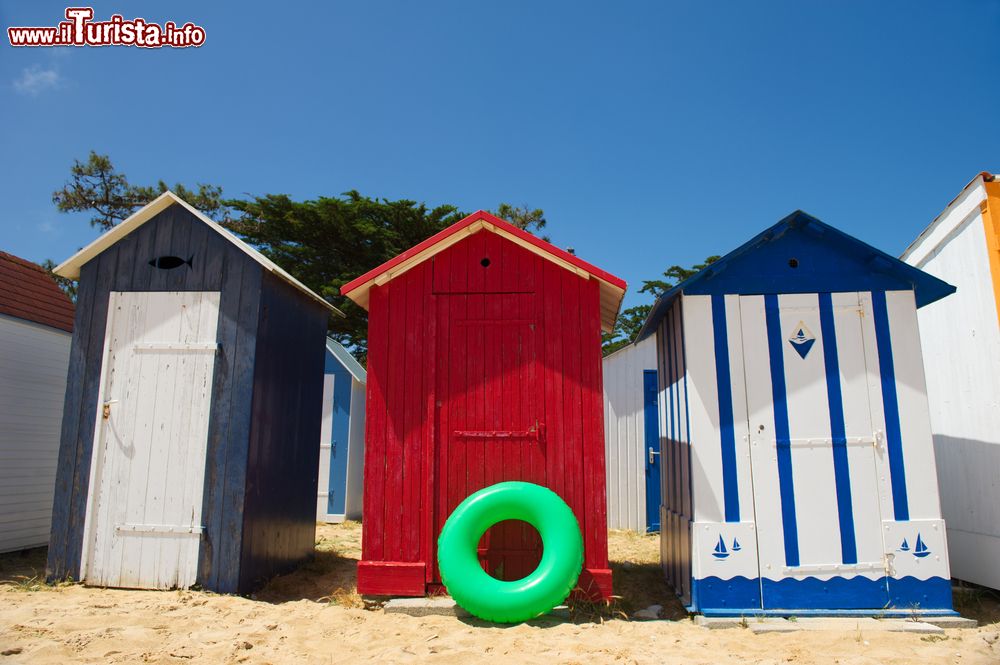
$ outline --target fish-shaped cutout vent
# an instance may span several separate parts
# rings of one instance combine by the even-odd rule
[[[149,264],[156,268],[166,270],[172,270],[185,265],[192,267],[193,255],[186,260],[177,256],[169,255],[167,256],[161,256],[150,260]]]

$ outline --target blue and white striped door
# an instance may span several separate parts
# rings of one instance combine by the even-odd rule
[[[740,307],[744,353],[754,499],[763,605],[765,609],[786,607],[827,609],[884,607],[888,600],[875,450],[881,434],[873,431],[862,319],[866,314],[858,292],[741,296]]]

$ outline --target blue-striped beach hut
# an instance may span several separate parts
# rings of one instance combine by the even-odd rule
[[[659,298],[638,338],[656,337],[662,462],[661,551],[665,575],[689,609],[709,615],[902,612],[951,613],[951,592],[945,528],[941,515],[916,312],[918,308],[951,294],[955,288],[802,212],[795,212]]]

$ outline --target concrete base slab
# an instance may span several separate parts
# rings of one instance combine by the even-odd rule
[[[467,617],[471,616],[467,611],[460,607],[449,597],[439,596],[437,597],[411,598],[395,598],[387,601],[383,607],[383,611],[388,614],[403,614],[416,617],[435,616]]]
[[[755,634],[782,633],[802,631],[802,627],[796,622],[789,621],[782,618],[748,619],[748,628]]]
[[[400,614],[417,617],[436,616],[447,616],[461,618],[468,618],[473,617],[469,612],[457,605],[452,598],[445,596],[433,596],[435,597],[412,598],[395,598],[386,602],[383,607],[383,612],[390,614]],[[566,621],[570,619],[569,609],[565,606],[559,606],[538,619],[552,619]]]
[[[920,617],[921,622],[933,625],[943,629],[962,629],[977,628],[978,624],[977,620],[958,616],[946,616],[942,617]]]
[[[781,633],[805,631],[820,631],[903,632],[921,634],[944,634],[944,629],[929,622],[900,619],[879,619],[864,617],[855,618],[823,617],[780,618],[776,617],[747,617],[743,619],[731,618],[727,619],[696,617],[695,624],[712,629],[746,627],[755,634]]]

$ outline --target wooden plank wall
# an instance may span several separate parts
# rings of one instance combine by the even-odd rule
[[[585,541],[585,568],[607,569],[607,536],[599,297],[598,282],[582,278],[494,234],[482,230],[382,286],[373,287],[370,301],[363,562],[425,562],[427,583],[439,582],[434,561],[434,548],[441,525],[461,498],[493,481],[510,478],[509,469],[521,445],[522,479],[547,485],[565,499],[578,517]],[[504,294],[531,292],[536,296],[522,300],[530,310],[518,315],[533,319],[536,327],[534,376],[545,435],[536,455],[523,462],[523,443],[492,443],[504,454],[487,456],[482,443],[471,443],[446,457],[438,436],[455,428],[446,420],[451,409],[497,409],[500,402],[517,403],[523,387],[501,381],[473,388],[447,409],[442,409],[442,388],[449,372],[483,372],[476,357],[454,357],[445,322],[496,315],[491,308],[503,306]],[[483,477],[469,477],[470,470],[484,468]],[[480,262],[485,255],[492,260],[486,271]],[[483,420],[498,415],[496,411],[484,411]],[[492,370],[503,375],[506,369],[494,365]]]
[[[661,439],[661,561],[668,581],[685,603],[690,603],[691,585],[691,525],[694,517],[691,496],[691,438],[689,430],[683,314],[683,298],[678,298],[661,321],[656,333],[658,377],[660,385]]]
[[[249,453],[248,453],[239,592],[248,593],[273,576],[290,570],[313,555],[315,542],[315,499],[317,490],[327,310],[273,275],[264,274],[258,326]]]
[[[221,291],[221,312],[217,335],[221,346],[214,374],[205,483],[203,521],[208,530],[202,542],[198,582],[206,588],[221,592],[236,592],[241,534],[254,355],[262,272],[261,266],[182,208],[175,204],[82,266],[64,409],[47,570],[48,579],[79,578],[98,395],[109,295],[111,291],[175,291],[196,290]],[[168,271],[151,266],[149,260],[162,256],[190,257],[193,264]]]

